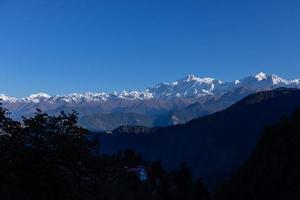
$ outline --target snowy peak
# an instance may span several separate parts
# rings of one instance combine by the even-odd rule
[[[281,87],[294,87],[299,88],[299,84],[295,83],[295,80],[291,80],[291,81],[284,79],[276,75],[272,74],[267,74],[262,72],[254,76],[250,76],[245,78],[238,81],[236,81],[236,86],[239,87],[243,87],[254,90],[259,91],[263,90],[267,90],[276,88]]]
[[[144,125],[148,126],[148,119],[154,119],[153,116],[168,114],[174,111],[182,109],[193,104],[197,104],[201,105],[200,114],[204,111],[209,113],[221,110],[229,106],[248,95],[256,92],[284,87],[291,88],[300,88],[300,79],[292,80],[287,80],[272,74],[260,73],[242,79],[230,82],[225,82],[212,78],[201,78],[194,75],[189,75],[181,79],[168,83],[161,83],[155,86],[139,91],[126,91],[107,93],[77,93],[62,95],[51,96],[42,92],[18,99],[1,94],[0,95],[4,107],[10,110],[12,118],[19,120],[23,116],[28,117],[32,116],[38,108],[50,114],[57,114],[62,110],[67,113],[75,110],[79,113],[80,117],[87,116],[110,114],[120,113],[111,119],[117,120],[119,125],[125,125],[127,120],[122,113],[134,113],[145,117],[141,118],[142,121],[146,120]],[[98,128],[106,130],[111,122],[99,121],[93,117],[90,129],[96,130]],[[181,118],[176,115],[171,115],[170,121],[175,124],[186,122],[186,117]],[[191,114],[188,108],[186,116],[196,116],[195,114]],[[133,116],[130,121],[141,120]],[[192,109],[191,112],[199,112]]]
[[[51,96],[45,93],[40,92],[40,93],[33,94],[28,97],[23,98],[17,101],[28,102],[38,103],[42,101],[46,101],[51,98]]]
[[[3,94],[0,94],[0,101],[5,102],[11,102],[12,103],[17,101],[17,99],[13,97],[9,97]]]
[[[258,73],[256,76],[255,74],[255,78],[259,81],[261,81],[267,79],[267,74],[262,72]]]
[[[223,82],[219,80],[207,77],[203,78],[198,77],[192,74],[188,75],[182,79],[169,83],[161,83],[155,86],[142,91],[126,91],[110,93],[87,93],[77,94],[77,93],[59,96],[51,96],[45,93],[41,93],[33,94],[28,97],[18,99],[1,94],[0,93],[0,98],[4,102],[40,103],[49,102],[52,104],[59,103],[60,105],[65,104],[77,104],[93,102],[113,102],[117,100],[132,101],[139,101],[152,99],[163,100],[170,100],[179,98],[196,99],[208,96],[219,96],[235,89],[236,88],[247,88],[256,91],[267,90],[282,87],[287,87],[300,88],[300,79],[292,80],[286,80],[274,74],[267,74],[261,71],[260,73],[238,80],[230,82]]]
[[[128,92],[124,90],[120,93],[116,95],[119,99],[132,100],[146,100],[152,98],[152,93],[151,95],[147,89],[145,92],[131,91]]]
[[[288,84],[289,82],[289,81],[282,78],[276,75],[272,74],[269,74],[271,75],[262,72],[258,74],[254,77],[258,80],[256,81],[268,81],[275,85],[278,84]]]
[[[278,84],[288,84],[289,81],[286,80],[278,76],[273,74],[269,75],[265,73],[262,72],[258,74],[254,77],[259,81],[265,81],[265,80],[269,81],[273,84],[275,85]]]
[[[194,75],[190,74],[182,79],[180,79],[171,83],[161,83],[152,88],[148,88],[148,92],[150,92],[154,98],[164,99],[177,98],[196,98],[209,95],[212,95],[212,91],[220,85],[222,84],[222,81],[216,80],[212,78],[200,78]]]
[[[51,96],[45,93],[40,92],[42,93],[33,94],[29,96],[29,98],[34,99],[42,99],[40,98],[45,99],[51,98]]]
[[[185,82],[189,82],[198,80],[198,79],[195,75],[191,74],[187,76],[182,80]]]
[[[272,75],[274,74],[270,75],[271,80],[273,84],[274,85],[281,84],[288,85],[289,83],[289,81],[282,78],[276,75]]]
[[[215,79],[207,77],[203,78],[196,77],[196,76],[191,74],[185,77],[185,78],[180,81],[182,82],[186,82],[184,83],[193,82],[198,83],[211,84]]]

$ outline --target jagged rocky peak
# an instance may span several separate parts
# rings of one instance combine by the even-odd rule
[[[255,77],[258,81],[270,81],[271,83],[276,85],[277,84],[287,84],[293,81],[289,81],[282,78],[274,74],[267,74],[263,72],[258,73]]]
[[[263,72],[258,73],[256,76],[255,74],[255,78],[259,81],[267,79],[267,74]]]
[[[187,75],[184,79],[185,82],[197,81],[199,78],[192,74],[188,74],[190,75]]]
[[[0,102],[11,102],[12,103],[17,101],[17,98],[7,96],[3,94],[0,94]]]
[[[143,100],[156,99],[163,100],[177,98],[200,98],[209,95],[221,95],[231,91],[238,87],[242,87],[254,90],[261,90],[280,87],[289,87],[300,88],[300,79],[290,80],[286,80],[276,75],[260,72],[260,73],[238,80],[230,82],[225,82],[212,78],[207,77],[203,78],[200,78],[192,74],[188,75],[182,79],[169,83],[161,83],[155,86],[142,91],[126,91],[110,93],[87,93],[77,94],[77,93],[59,96],[51,96],[45,93],[37,93],[21,99],[18,99],[4,95],[0,95],[0,98],[5,102],[14,102],[18,101],[22,102],[37,103],[49,101],[53,103],[59,102],[60,103],[72,103],[95,102],[113,101],[117,99],[130,100]]]
[[[41,92],[39,93],[30,95],[29,98],[33,99],[44,98],[44,99],[51,98],[51,96],[45,93]]]
[[[192,74],[187,75],[183,80],[182,78],[182,82],[192,82],[203,83],[210,84],[214,81],[216,80],[213,78],[207,77],[201,78],[196,76]]]
[[[271,77],[273,85],[274,84],[283,84],[281,83],[286,84],[288,84],[293,81],[289,81],[282,78],[276,75],[272,74]]]

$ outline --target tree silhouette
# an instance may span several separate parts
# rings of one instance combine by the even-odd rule
[[[202,185],[197,182],[194,183],[187,167],[183,167],[177,172],[167,173],[158,161],[148,164],[144,161],[140,155],[131,150],[120,151],[117,155],[98,154],[98,144],[94,141],[90,140],[88,136],[89,132],[77,125],[77,112],[66,114],[63,112],[56,116],[50,116],[38,109],[34,116],[29,118],[23,118],[22,122],[17,122],[8,117],[8,111],[0,106],[0,193],[1,199],[46,200],[67,199],[90,200],[98,199],[117,200],[157,200],[188,199],[195,199],[204,200],[199,193],[199,191],[206,191]],[[146,175],[142,181],[135,169],[145,169]]]

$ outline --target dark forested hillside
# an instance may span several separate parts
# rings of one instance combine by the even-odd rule
[[[0,108],[0,200],[94,200],[98,199],[105,200],[205,200],[209,200],[209,194],[200,180],[194,180],[187,166],[183,164],[177,171],[169,172],[163,169],[159,161],[150,163],[143,161],[140,155],[131,150],[120,151],[114,155],[95,154],[99,147],[98,143],[87,139],[88,132],[77,125],[77,113],[68,114],[62,113],[57,116],[50,116],[38,110],[35,116],[28,118],[24,118],[22,122],[18,122],[7,117],[7,110]]]
[[[237,173],[235,173],[232,179],[219,188],[217,194],[218,200],[264,200],[268,199],[277,200],[295,200],[300,198],[300,109],[298,109],[291,118],[284,117],[275,125],[266,127],[262,136],[252,156],[240,169]]]
[[[210,183],[214,183],[222,177],[227,176],[242,163],[246,160],[254,148],[256,143],[260,137],[263,127],[276,121],[282,116],[291,114],[300,104],[300,91],[292,89],[283,89],[276,90],[258,93],[247,97],[225,110],[211,115],[194,120],[184,125],[180,125],[157,129],[150,134],[124,134],[102,135],[102,142],[103,152],[111,152],[130,147],[143,154],[146,159],[153,160],[162,160],[164,165],[170,168],[178,167],[179,162],[186,161],[196,176],[202,176]]]

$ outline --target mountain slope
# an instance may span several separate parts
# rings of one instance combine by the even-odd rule
[[[206,108],[200,103],[194,103],[184,108],[172,111],[167,113],[163,115],[158,116],[155,120],[153,124],[157,127],[160,127],[172,125],[183,124],[193,119],[210,114],[210,111],[206,110]]]
[[[292,119],[286,118],[282,118],[279,122],[272,126],[267,127],[264,132],[250,159],[239,169],[228,183],[219,188],[217,195],[219,200],[237,200],[241,199],[246,200],[263,200],[268,199],[279,200],[283,199],[288,200],[299,199],[300,195],[300,162],[299,158],[300,154],[300,110],[298,109],[293,115]]]
[[[274,122],[284,115],[289,114],[300,105],[300,90],[288,89],[279,89],[274,91],[262,92],[251,95],[247,97],[225,110],[217,113],[194,120],[184,125],[180,125],[157,129],[150,134],[126,135],[104,135],[101,140],[103,151],[110,152],[126,148],[132,148],[141,153],[148,159],[161,160],[168,168],[173,168],[183,161],[187,162],[195,175],[204,177],[207,181],[209,179],[215,182],[214,178],[227,176],[235,169],[249,156],[260,136],[262,128],[266,125]]]
[[[131,126],[141,126],[152,127],[153,125],[153,120],[151,117],[134,113],[111,113],[107,114],[97,114],[84,116],[80,118],[79,124],[82,124],[84,128],[86,128],[92,131],[94,130],[97,131],[101,130],[103,131],[108,130],[112,130],[116,128],[124,125]]]
[[[21,119],[22,116],[32,116],[37,108],[51,114],[57,114],[62,110],[68,112],[75,110],[80,113],[80,117],[97,114],[101,115],[115,113],[133,113],[151,118],[153,117],[157,118],[153,124],[163,126],[185,123],[191,119],[215,112],[226,108],[249,94],[273,89],[281,87],[294,88],[300,88],[300,80],[287,80],[275,75],[270,75],[263,73],[230,82],[225,82],[211,78],[201,78],[191,75],[170,83],[162,83],[141,91],[126,91],[110,93],[90,93],[62,95],[51,96],[44,93],[33,94],[28,97],[19,99],[2,95],[0,97],[3,102],[3,106],[11,110],[13,119]],[[192,105],[198,105],[196,109]],[[90,127],[95,130],[98,127]],[[93,120],[92,115],[89,119]],[[141,125],[150,125],[148,123]],[[90,124],[98,124],[94,122]],[[109,124],[104,126],[109,127]],[[82,124],[87,126],[89,124]]]

